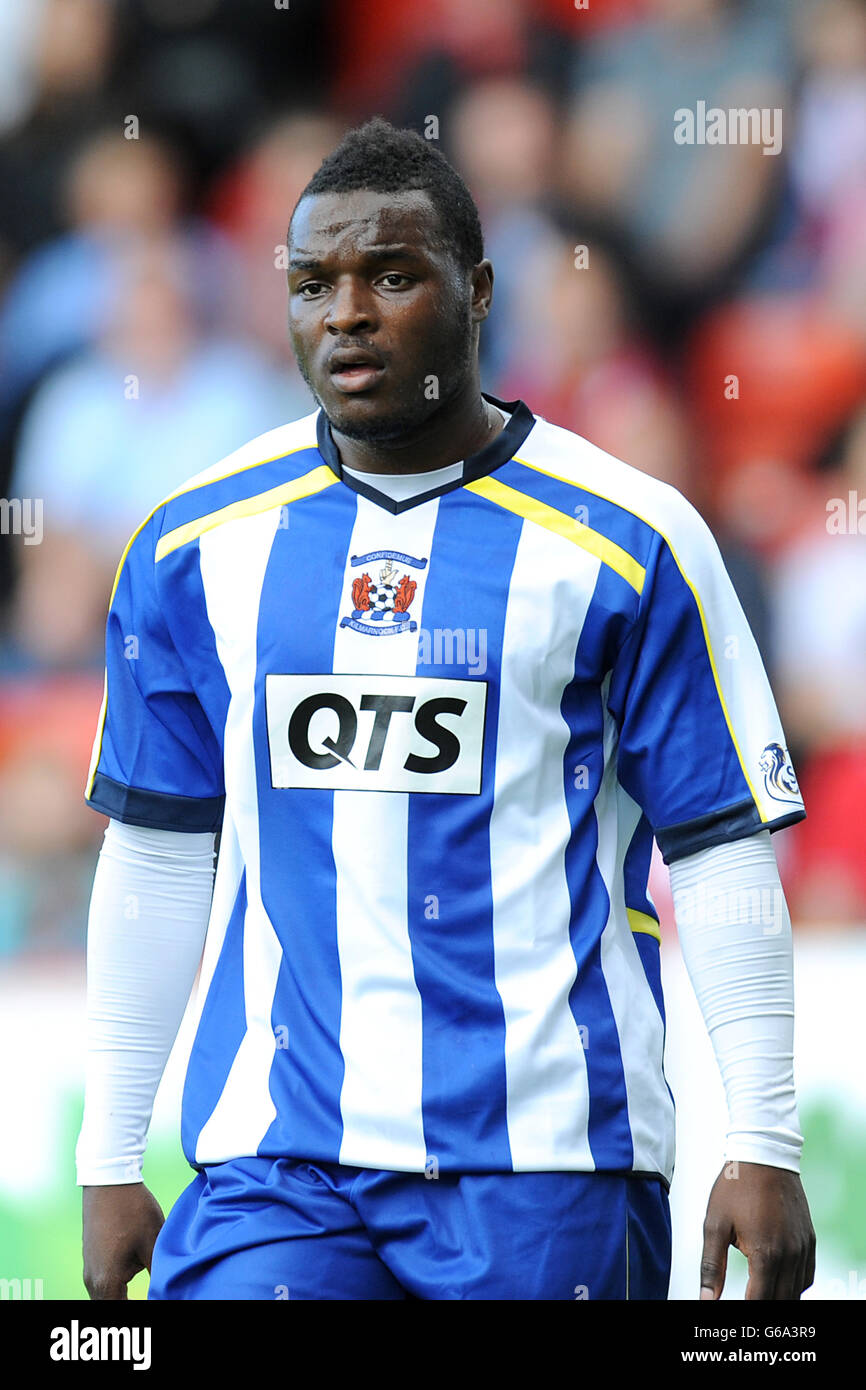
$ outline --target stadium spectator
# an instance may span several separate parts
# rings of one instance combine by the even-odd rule
[[[86,136],[110,118],[121,117],[112,75],[116,6],[103,0],[38,0],[23,82],[31,88],[30,107],[21,112],[22,122],[7,132],[0,146],[0,205],[3,209],[1,243],[17,255],[62,230],[62,221],[56,193],[71,157]]]
[[[348,0],[337,0],[334,7],[335,69],[332,98],[338,110],[348,115],[373,109],[423,123],[426,114],[441,115],[462,84],[480,76],[523,72],[528,56],[530,14],[524,0],[476,0],[469,6],[462,0],[431,0],[422,7],[407,5],[401,0],[373,0],[364,8]]]
[[[853,186],[861,189],[866,179],[866,10],[860,0],[828,0],[820,6],[809,6],[801,12],[798,31],[806,67],[799,98],[799,112],[793,129],[790,159],[793,182],[800,201],[807,214],[823,226],[831,220],[838,202],[847,198]]]
[[[574,96],[563,156],[563,189],[580,208],[608,218],[631,236],[674,331],[712,293],[718,293],[758,240],[773,209],[780,171],[777,157],[765,157],[760,143],[678,143],[674,137],[676,112],[685,109],[697,114],[700,101],[706,110],[759,107],[773,111],[783,106],[794,67],[783,7],[774,0],[760,6],[752,0],[651,0],[647,22],[592,38],[578,54],[574,76]]]
[[[41,546],[21,546],[21,582],[13,612],[11,661],[65,664],[92,660],[101,642],[106,598],[120,551],[142,517],[191,473],[241,444],[252,427],[260,431],[282,423],[293,404],[283,376],[258,349],[242,341],[203,334],[188,287],[184,247],[159,241],[137,244],[127,252],[116,308],[97,347],[50,375],[42,384],[23,422],[14,484],[15,496],[44,499],[45,535]]]
[[[146,134],[127,141],[119,128],[110,127],[85,140],[72,157],[59,199],[68,231],[43,241],[23,260],[8,287],[0,313],[0,402],[7,416],[47,367],[93,342],[118,296],[116,257],[131,238],[164,235],[173,229],[181,211],[182,173],[174,154],[159,140]],[[186,229],[197,265],[216,254],[213,238],[200,223]]]
[[[448,116],[449,152],[466,180],[479,207],[484,228],[486,252],[495,266],[496,280],[493,308],[482,342],[482,369],[496,377],[504,370],[514,345],[524,334],[527,322],[524,305],[519,305],[517,292],[528,259],[541,250],[555,236],[550,205],[557,149],[556,116],[552,101],[544,91],[520,78],[501,77],[470,84],[460,96]]]
[[[544,242],[526,257],[512,287],[514,321],[525,325],[522,332],[513,334],[510,360],[502,378],[501,392],[507,398],[533,399],[535,412],[582,435],[617,456],[688,492],[688,440],[682,412],[662,364],[631,319],[633,306],[611,245],[606,248],[599,237],[575,233],[573,240],[561,234]]]

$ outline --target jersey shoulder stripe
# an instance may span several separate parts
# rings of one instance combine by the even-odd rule
[[[696,509],[677,489],[610,454],[573,432],[538,417],[536,426],[513,461],[537,476],[536,481],[546,478],[597,499],[611,509],[599,512],[595,524],[622,542],[621,536],[614,536],[618,530],[627,531],[636,522],[634,555],[644,565],[659,537],[668,544],[673,554],[681,547],[693,552],[695,539],[703,543],[710,530]]]
[[[164,500],[158,526],[160,538],[170,532],[270,490],[279,484],[307,472],[322,461],[317,452],[314,414],[260,435],[216,464],[191,478],[183,487]]]
[[[339,481],[327,464],[320,464],[302,475],[226,504],[195,519],[184,523],[163,534],[156,545],[155,558],[157,562],[180,547],[199,537],[208,530],[231,521],[253,516],[277,506],[285,505],[311,495]],[[297,453],[307,454],[306,448],[302,447]]]
[[[645,577],[645,568],[618,544],[575,517],[522,490],[512,487],[496,477],[484,477],[466,484],[469,490],[527,520],[567,539],[594,555],[617,572],[640,595]]]

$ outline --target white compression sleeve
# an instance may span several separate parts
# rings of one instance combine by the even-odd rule
[[[798,1172],[802,1145],[793,1080],[793,973],[791,923],[768,830],[750,837],[708,849],[671,863],[670,875],[676,921],[684,960],[714,1047],[726,1094],[729,1114],[726,1159],[767,1164]]]
[[[87,1052],[84,1118],[76,1149],[77,1185],[103,1185],[139,1182],[154,1097],[192,989],[202,953],[210,907],[214,869],[214,834],[152,830],[110,820],[96,867],[90,905],[87,940]]]

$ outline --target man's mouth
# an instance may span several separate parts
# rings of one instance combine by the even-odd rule
[[[331,354],[328,365],[332,380],[338,389],[346,393],[354,393],[366,390],[375,384],[384,373],[384,365],[378,357],[364,351],[350,349],[338,350]]]
[[[350,393],[366,390],[371,386],[383,375],[384,369],[370,365],[358,365],[345,367],[332,372],[331,379],[340,390]]]

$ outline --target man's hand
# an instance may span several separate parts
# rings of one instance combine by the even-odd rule
[[[815,1278],[815,1238],[806,1198],[798,1175],[788,1170],[755,1163],[726,1163],[711,1191],[704,1228],[704,1241],[701,1268],[701,1299],[719,1299],[724,1285],[728,1245],[733,1245],[748,1258],[749,1276],[745,1296],[747,1300],[798,1300]]]
[[[84,1283],[91,1300],[127,1300],[127,1283],[142,1269],[150,1270],[152,1251],[165,1217],[157,1201],[143,1183],[83,1187],[83,1229]]]

